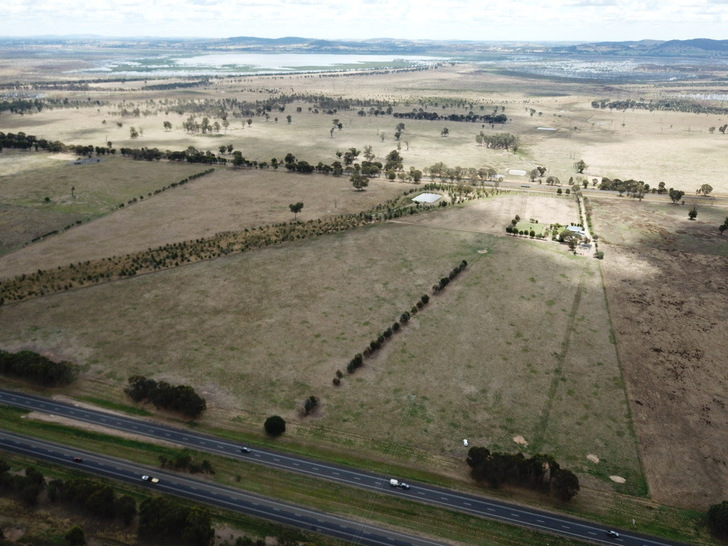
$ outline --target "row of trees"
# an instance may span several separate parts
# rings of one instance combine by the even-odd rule
[[[206,401],[197,394],[191,386],[185,385],[174,386],[164,381],[158,381],[138,375],[128,378],[128,385],[123,391],[136,402],[149,401],[157,407],[179,412],[191,418],[198,417],[206,408]]]
[[[13,133],[12,132],[6,133],[0,131],[0,151],[4,148],[27,150],[33,149],[37,150],[44,150],[52,152],[58,152],[64,150],[66,146],[59,142],[52,142],[45,139],[38,139],[33,135],[28,135],[23,132]]]
[[[439,162],[423,169],[424,174],[428,175],[433,179],[438,178],[443,181],[449,180],[451,183],[468,181],[473,184],[483,184],[487,181],[493,180],[497,172],[492,166],[486,166],[478,168],[465,168],[460,166],[450,167],[443,162]],[[499,182],[496,181],[496,187]],[[450,188],[443,188],[447,190]]]
[[[424,308],[430,302],[430,295],[424,294],[420,298],[409,310],[402,313],[397,321],[383,331],[374,339],[369,344],[361,353],[355,354],[353,358],[347,363],[346,370],[348,374],[354,374],[357,369],[363,366],[365,359],[374,355],[395,334],[401,331],[401,328],[407,324],[411,318]],[[446,277],[442,277],[439,282],[432,287],[433,294],[439,293],[467,267],[467,261],[463,260]],[[344,375],[341,370],[337,370],[332,382],[335,386],[339,386]]]
[[[64,267],[48,270],[39,270],[35,273],[23,274],[10,279],[0,280],[0,306],[6,301],[15,301],[111,280],[178,266],[182,264],[215,258],[233,253],[262,248],[280,243],[348,230],[367,224],[372,221],[381,219],[373,214],[362,213],[313,220],[303,223],[280,224],[232,232],[220,232],[211,237],[170,244],[126,255],[97,260],[74,263]]]
[[[471,110],[466,114],[439,114],[435,112],[426,111],[421,109],[410,112],[393,112],[393,117],[400,119],[427,120],[432,121],[472,122],[473,123],[483,123],[491,125],[496,124],[504,124],[509,120],[505,114],[499,114],[495,113],[491,114],[478,115]]]
[[[646,101],[629,99],[618,100],[602,99],[596,99],[591,102],[591,107],[599,109],[614,109],[624,111],[628,109],[639,109],[651,111],[657,110],[666,111],[674,111],[695,113],[716,114],[722,115],[728,113],[728,108],[708,105],[708,104],[676,99],[663,99]]]
[[[67,361],[55,362],[44,356],[29,350],[23,350],[14,354],[0,349],[0,373],[4,375],[26,379],[41,385],[50,387],[69,384],[76,378],[79,372],[79,366]]]
[[[574,497],[579,491],[579,481],[577,476],[568,470],[562,469],[552,456],[540,454],[527,458],[521,453],[514,454],[491,452],[486,447],[471,447],[468,453],[467,462],[471,469],[471,475],[476,482],[489,484],[493,488],[498,488],[505,484],[526,487],[539,491],[549,491],[560,500],[567,501]]]
[[[193,174],[185,178],[158,189],[153,192],[148,192],[148,197],[159,194],[163,192],[186,184],[189,182],[210,174],[214,172],[216,168],[210,168],[201,172]],[[135,197],[127,201],[126,205],[131,205],[137,202],[144,199],[143,195],[140,195],[139,200]],[[117,208],[124,208],[124,203],[120,203]],[[66,229],[73,227],[74,223],[64,228]]]

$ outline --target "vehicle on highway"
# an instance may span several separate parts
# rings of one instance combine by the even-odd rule
[[[83,462],[83,461],[82,457],[78,456],[77,456],[73,458],[73,460],[74,462],[79,463]]]
[[[606,534],[612,537],[617,538],[621,535],[616,531],[612,530],[608,530]]]
[[[401,482],[400,484],[400,488],[407,490],[411,489],[410,488],[410,485],[404,482]]]
[[[410,489],[410,485],[404,482],[400,482],[399,480],[395,479],[390,479],[389,482],[391,487],[398,487],[404,489]]]
[[[142,480],[152,482],[150,483],[156,484],[160,482],[159,478],[148,476],[150,475],[143,475],[141,478]]]
[[[239,448],[242,453],[250,453],[251,451],[251,449],[249,447],[243,446]]]

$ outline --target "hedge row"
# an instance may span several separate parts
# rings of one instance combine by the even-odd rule
[[[399,316],[398,320],[394,322],[374,339],[369,344],[361,353],[355,354],[353,358],[347,363],[346,368],[347,373],[351,375],[359,368],[363,366],[364,360],[374,355],[392,336],[400,331],[402,327],[406,325],[412,317],[425,307],[429,302],[431,296],[424,294],[411,308],[409,311],[405,311]],[[439,283],[434,285],[432,289],[434,294],[438,294],[442,290],[467,267],[467,261],[464,260],[452,270],[449,275],[440,279]],[[332,381],[335,386],[339,386],[344,375],[341,370],[337,370],[335,376]]]

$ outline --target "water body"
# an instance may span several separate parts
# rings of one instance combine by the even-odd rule
[[[354,70],[366,68],[398,68],[425,65],[447,61],[447,58],[400,55],[333,54],[291,53],[215,53],[213,54],[167,55],[104,61],[94,68],[83,70],[87,73],[110,73],[133,76],[147,75],[168,76],[196,76],[260,74],[302,72],[329,70]]]

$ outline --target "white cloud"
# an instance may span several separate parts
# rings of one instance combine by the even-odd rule
[[[480,0],[453,0],[446,3],[439,0],[356,0],[348,2],[325,0],[230,0],[224,3],[217,0],[100,0],[92,4],[79,4],[50,0],[39,3],[28,0],[9,0],[3,8],[0,35],[71,34],[102,34],[118,36],[154,35],[161,36],[238,36],[245,35],[266,37],[299,36],[315,38],[342,38],[393,37],[430,39],[569,40],[589,41],[687,38],[702,37],[721,39],[725,37],[725,24],[728,19],[728,0],[554,0],[515,0],[499,5]]]

